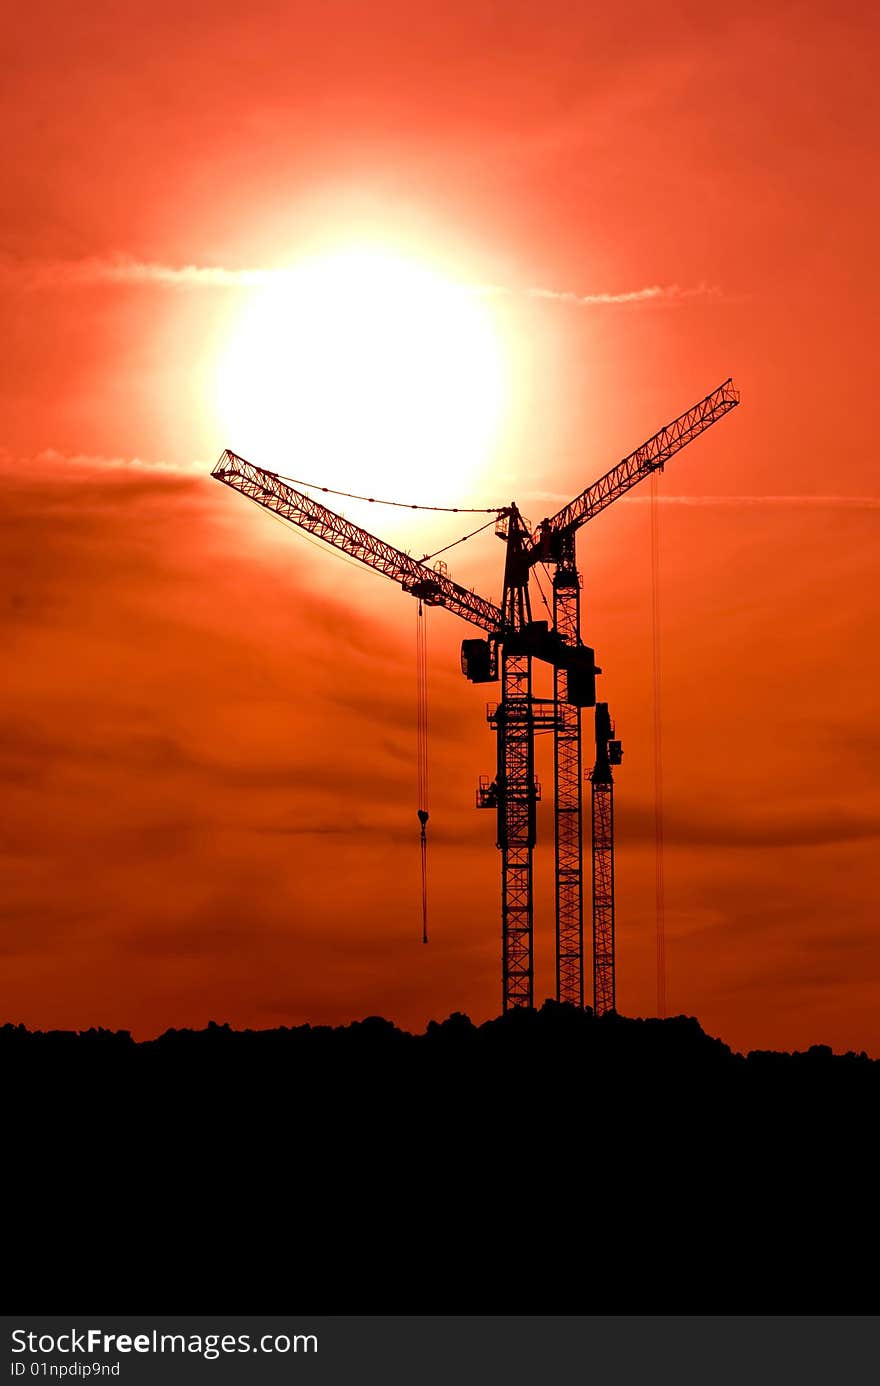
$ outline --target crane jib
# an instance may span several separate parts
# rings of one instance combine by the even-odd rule
[[[461,618],[494,634],[501,626],[502,614],[500,608],[356,525],[306,494],[295,489],[275,474],[258,467],[226,449],[211,472],[215,478],[262,506],[369,567],[384,573],[408,592],[433,605],[440,605]]]
[[[644,478],[663,467],[670,458],[698,437],[739,403],[739,394],[729,377],[705,398],[660,430],[632,453],[624,458],[554,516],[541,522],[532,537],[529,558],[530,564],[554,560],[563,535],[572,533],[613,503]]]

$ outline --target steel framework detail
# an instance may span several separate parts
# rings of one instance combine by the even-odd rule
[[[651,473],[661,469],[672,456],[693,441],[739,403],[739,394],[730,377],[700,402],[660,430],[632,453],[623,459],[551,518],[543,521],[533,537],[533,563],[544,558],[543,547],[548,536],[559,535],[566,530],[574,530],[593,518]]]
[[[493,633],[498,631],[502,618],[500,609],[492,603],[455,583],[446,575],[431,568],[374,536],[290,485],[274,473],[265,471],[226,449],[212,471],[214,477],[252,500],[368,566],[381,572],[430,605],[442,606],[474,625]]]
[[[506,550],[502,607],[502,700],[496,712],[498,787],[498,846],[502,854],[502,1009],[534,1006],[533,927],[533,852],[536,836],[536,786],[534,768],[534,704],[532,682],[532,654],[524,646],[525,633],[531,624],[528,563],[525,552],[527,528],[515,504],[497,527],[500,536],[505,540]]]
[[[536,835],[536,789],[534,765],[534,715],[532,689],[532,660],[529,655],[504,653],[502,668],[502,701],[495,714],[498,763],[498,829],[497,844],[502,854],[502,936],[503,1008],[532,1007],[534,1000],[533,929],[533,852]]]
[[[592,818],[592,896],[593,1007],[596,1015],[603,1015],[616,1010],[614,835],[614,787],[612,766],[621,764],[622,749],[610,717],[607,703],[597,702],[595,710],[596,760],[590,773]]]
[[[614,833],[613,782],[597,782],[594,778],[591,783],[592,803],[592,876],[593,898],[593,1006],[597,1016],[616,1010],[614,854]]]
[[[556,996],[558,1001],[584,1007],[583,857],[581,708],[568,701],[568,672],[557,664],[554,670],[554,788],[556,956]],[[553,627],[567,646],[580,644],[580,580],[575,561],[575,542],[573,533],[566,537],[562,559],[553,577]]]

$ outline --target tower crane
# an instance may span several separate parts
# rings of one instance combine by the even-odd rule
[[[591,785],[593,934],[593,1007],[597,1016],[614,1012],[616,1007],[615,924],[613,768],[623,760],[621,742],[616,738],[607,703],[597,702],[595,708],[595,734],[596,756],[593,768],[589,773]]]
[[[663,469],[667,461],[739,404],[739,395],[730,377],[707,396],[664,427],[599,478],[552,517],[542,521],[532,539],[530,561],[553,565],[553,625],[567,644],[580,642],[580,577],[576,562],[576,532],[646,477]],[[555,887],[557,999],[580,1006],[584,1005],[582,770],[581,708],[594,705],[572,696],[570,673],[557,665],[554,677],[555,722],[554,751],[556,793],[554,808],[556,868]],[[597,895],[597,877],[593,876],[593,958],[603,947],[605,910]],[[603,800],[593,792],[594,817]],[[611,816],[612,850],[610,861],[613,867],[613,820]],[[594,989],[594,1005],[598,1008],[601,1000]],[[613,927],[611,969],[613,976]]]
[[[498,510],[496,530],[506,547],[501,607],[350,522],[277,475],[225,449],[211,473],[219,481],[358,561],[383,573],[428,606],[442,606],[485,633],[462,642],[462,672],[473,683],[501,682],[501,702],[490,706],[488,716],[497,740],[496,775],[481,781],[476,802],[498,814],[496,840],[502,859],[502,988],[504,1009],[534,1005],[533,932],[533,855],[539,787],[535,778],[534,741],[536,729],[554,730],[556,879],[557,999],[584,1005],[581,709],[596,707],[594,650],[582,643],[580,632],[580,576],[576,567],[575,532],[666,462],[740,402],[730,378],[692,408],[672,421],[532,532],[515,503]],[[529,592],[531,571],[539,562],[553,567],[553,625],[533,620]],[[535,658],[554,668],[554,696],[551,703],[534,697],[532,671]],[[613,1007],[613,926],[610,937]]]

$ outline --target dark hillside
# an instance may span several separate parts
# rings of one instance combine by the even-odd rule
[[[274,1312],[296,1308],[312,1312],[868,1312],[873,1289],[853,1278],[851,1245],[872,1242],[876,1226],[875,1124],[880,1094],[880,1062],[815,1046],[805,1053],[736,1055],[685,1016],[664,1021],[595,1017],[548,1003],[539,1012],[517,1012],[478,1027],[459,1014],[415,1037],[376,1017],[344,1026],[237,1032],[215,1025],[136,1044],[126,1032],[34,1033],[8,1025],[0,1030],[10,1176],[10,1228],[20,1308],[38,1297],[47,1310]]]

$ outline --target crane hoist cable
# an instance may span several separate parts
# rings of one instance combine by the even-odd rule
[[[661,639],[659,495],[658,472],[653,472],[650,480],[652,645],[654,773],[655,863],[656,953],[657,1015],[663,1019],[666,1014],[665,890],[664,873],[664,806],[663,801]]]
[[[417,814],[420,825],[421,902],[422,912],[422,943],[428,943],[427,920],[427,841],[426,830],[429,817],[428,808],[428,717],[426,616],[421,598],[418,603],[416,637],[417,695],[417,781],[418,805]]]

